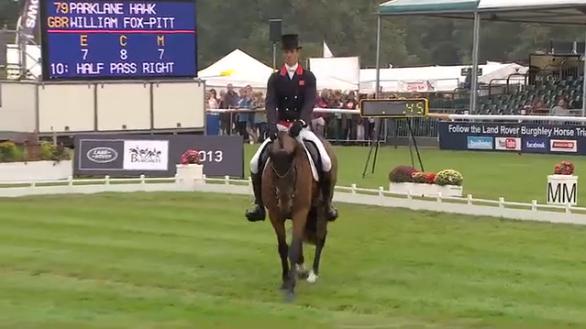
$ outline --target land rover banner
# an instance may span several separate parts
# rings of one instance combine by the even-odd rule
[[[169,135],[133,135],[129,136],[113,135],[82,135],[75,138],[75,169],[74,173],[78,176],[87,176],[136,177],[142,174],[152,177],[170,177],[174,176],[182,154],[189,149],[195,149],[199,151],[200,158],[203,162],[205,174],[209,176],[220,176],[243,177],[243,148],[242,137],[238,136]]]
[[[500,123],[475,123],[441,122],[439,127],[440,149],[465,150],[501,151],[532,153],[556,153],[572,155],[586,155],[586,126],[560,125]]]

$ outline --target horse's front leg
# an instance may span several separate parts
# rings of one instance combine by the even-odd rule
[[[285,221],[280,218],[277,212],[273,212],[269,211],[269,215],[273,227],[277,237],[278,247],[278,252],[280,257],[282,269],[282,282],[281,289],[287,289],[287,284],[289,272],[288,255],[289,248],[287,244],[286,238]]]
[[[308,278],[309,272],[305,266],[305,262],[303,248],[303,242],[300,248],[299,262],[296,265],[296,269],[298,277],[298,279],[304,280]]]
[[[325,210],[322,206],[318,211],[317,224],[316,240],[316,244],[315,255],[312,269],[309,273],[307,280],[310,283],[315,283],[319,276],[319,270],[320,266],[321,254],[325,245],[327,233],[327,226],[328,222],[326,217]]]
[[[294,298],[294,291],[298,274],[296,265],[300,263],[302,249],[303,237],[309,209],[304,209],[295,212],[292,217],[293,219],[293,235],[290,249],[289,250],[289,255],[290,267],[288,280],[287,295],[288,300]]]

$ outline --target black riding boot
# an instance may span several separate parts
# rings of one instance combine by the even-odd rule
[[[251,174],[252,181],[254,194],[255,198],[255,205],[251,209],[247,210],[245,215],[249,222],[265,221],[266,213],[264,205],[262,201],[262,186],[261,182],[262,174]]]
[[[338,216],[338,212],[336,208],[334,208],[332,204],[333,192],[334,187],[331,180],[331,176],[329,172],[323,173],[321,183],[321,187],[322,195],[326,212],[326,217],[328,221],[335,221]]]

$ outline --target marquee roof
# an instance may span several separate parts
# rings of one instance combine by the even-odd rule
[[[457,18],[472,18],[474,12],[478,11],[483,20],[553,24],[586,25],[586,0],[392,0],[379,5],[379,15],[422,15]]]

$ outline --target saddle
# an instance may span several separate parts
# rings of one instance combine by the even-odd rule
[[[322,169],[321,171],[322,165],[321,156],[316,145],[310,141],[304,140],[304,147],[309,158],[311,168],[314,179],[319,182],[322,175]],[[268,163],[268,157],[269,159],[268,151],[269,147],[266,147],[261,154],[260,158],[260,162],[261,166],[260,167],[264,169]]]

